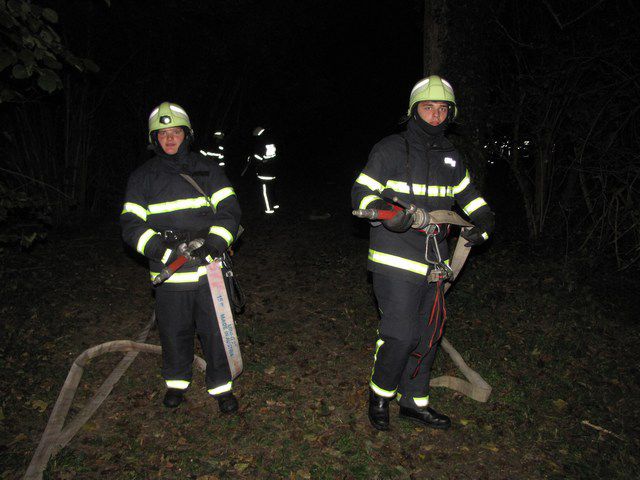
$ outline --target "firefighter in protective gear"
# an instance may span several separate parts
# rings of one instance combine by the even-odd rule
[[[164,102],[153,110],[149,118],[149,137],[155,156],[134,171],[129,178],[124,204],[120,219],[125,242],[149,260],[151,280],[178,256],[178,246],[197,238],[204,238],[204,245],[192,253],[193,258],[155,290],[156,303],[155,308],[162,347],[162,375],[168,387],[163,401],[166,407],[178,407],[192,378],[192,364],[194,356],[194,333],[198,336],[206,362],[206,385],[209,393],[217,399],[221,412],[232,412],[238,410],[238,403],[232,392],[232,379],[217,321],[206,274],[206,265],[222,255],[233,243],[238,232],[241,213],[239,204],[233,188],[219,166],[197,153],[190,151],[193,133],[189,118],[184,109],[174,103]],[[187,174],[194,179],[207,196],[202,195],[181,174]]]
[[[404,214],[371,226],[368,268],[372,273],[373,285],[381,316],[370,383],[369,418],[375,428],[386,431],[389,427],[389,401],[395,397],[400,404],[400,416],[436,428],[447,429],[451,419],[429,407],[429,389],[430,373],[444,328],[445,314],[441,281],[430,283],[430,266],[425,257],[432,255],[435,242],[443,259],[448,259],[445,227],[427,249],[425,232],[409,228],[412,222]],[[454,119],[458,110],[452,86],[445,80],[434,75],[417,82],[410,93],[407,128],[404,132],[386,137],[373,147],[366,165],[354,183],[352,190],[352,203],[354,209],[392,209],[385,199],[394,197],[427,210],[450,210],[456,202],[476,226],[467,240],[475,245],[487,241],[494,225],[493,214],[474,186],[460,154],[444,136],[445,129]]]
[[[217,161],[218,165],[223,168],[226,166],[225,159],[225,149],[224,140],[225,136],[224,132],[218,130],[213,133],[214,145],[211,150],[200,150],[200,153],[206,156],[211,157]]]
[[[264,207],[264,213],[268,215],[274,214],[279,207],[276,197],[275,188],[276,184],[277,149],[274,141],[265,128],[258,126],[253,131],[254,146],[252,155],[248,159],[249,162],[254,164],[259,187],[259,194],[262,200]]]

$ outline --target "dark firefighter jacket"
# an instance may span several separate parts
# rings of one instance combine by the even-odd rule
[[[262,180],[270,180],[275,179],[278,156],[277,147],[272,137],[267,133],[266,133],[254,138],[252,158],[258,177],[267,177]]]
[[[187,145],[183,144],[175,155],[167,155],[156,148],[157,155],[135,170],[130,176],[120,219],[125,242],[149,259],[150,273],[152,279],[163,269],[170,253],[160,233],[164,231],[171,231],[180,234],[189,234],[189,238],[204,237],[222,252],[226,250],[235,240],[238,230],[241,212],[234,190],[220,167],[211,160],[197,153],[189,151]],[[197,288],[198,284],[206,283],[206,268],[197,259],[186,264],[159,287],[170,290],[189,290]],[[180,175],[185,173],[191,176],[206,194],[206,198]],[[216,208],[215,214],[209,204]]]
[[[429,136],[412,118],[405,132],[385,137],[373,147],[366,166],[356,180],[352,190],[352,203],[354,208],[363,209],[376,200],[381,199],[381,191],[389,189],[402,200],[428,210],[451,210],[455,201],[471,219],[484,212],[489,211],[489,207],[473,185],[459,153],[444,136]],[[413,283],[421,283],[428,272],[428,266],[425,260],[425,233],[412,229],[404,233],[394,233],[379,225],[372,224],[370,232],[370,246],[368,258],[368,269],[388,276],[399,277]],[[443,259],[448,258],[446,241],[442,240],[439,244]],[[409,189],[409,183],[413,184],[413,195]]]

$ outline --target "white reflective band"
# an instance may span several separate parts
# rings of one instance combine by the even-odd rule
[[[153,117],[159,112],[159,108],[155,108],[151,113],[149,117],[149,121]]]
[[[382,200],[380,196],[374,195],[368,195],[363,198],[359,205],[359,209],[366,209],[369,204],[376,200]]]
[[[205,259],[208,263],[212,263],[214,260],[214,259],[211,255],[207,255],[205,258]]]
[[[481,236],[486,240],[488,240],[489,236],[488,233],[484,232],[483,232]]]
[[[485,201],[482,197],[478,197],[463,207],[463,211],[468,215],[469,215],[481,207],[487,205]]]
[[[266,144],[268,145],[265,145],[266,152],[265,154],[265,158],[272,158],[276,156],[276,149],[275,145],[271,144]]]
[[[222,167],[226,166],[225,165],[225,162],[219,162],[219,163],[218,165]]]
[[[211,203],[216,209],[220,202],[231,195],[235,195],[235,190],[231,187],[225,187],[215,192],[211,197]]]
[[[453,159],[449,157],[445,157],[444,162],[446,164],[450,165],[451,167],[455,167],[456,165],[456,161]]]
[[[157,234],[158,233],[151,229],[148,229],[141,235],[138,241],[137,246],[136,248],[138,252],[144,255],[144,250],[148,242],[153,236]]]
[[[373,391],[378,395],[387,398],[391,398],[395,396],[396,392],[396,390],[391,391],[383,389],[379,387],[372,381],[370,381],[370,386]]]
[[[257,178],[261,180],[274,180],[277,178],[274,176],[264,176],[258,175]]]
[[[467,169],[465,177],[463,179],[458,185],[453,188],[453,193],[456,195],[462,192],[470,183],[470,176],[468,171]]]
[[[166,265],[169,258],[170,258],[172,251],[172,249],[166,249],[164,254],[161,260],[162,263]]]
[[[263,189],[263,195],[265,203],[265,213],[274,213],[274,210],[270,207],[269,200],[267,195],[267,191],[266,186],[265,184],[262,185]]]
[[[165,380],[166,386],[169,388],[182,390],[186,390],[188,387],[190,383],[189,381],[181,380]]]
[[[132,213],[140,218],[144,221],[146,221],[148,212],[146,209],[139,205],[134,203],[126,202],[123,207],[121,215],[127,213]]]
[[[181,108],[174,105],[170,105],[169,108],[174,111],[174,112],[183,114],[184,116],[188,118],[186,111]]]
[[[148,210],[150,214],[158,214],[190,209],[195,209],[208,206],[208,199],[204,197],[196,197],[194,198],[190,198],[177,200],[170,202],[166,202],[157,204],[149,205]]]
[[[256,154],[254,154],[254,157],[259,160],[262,160],[262,157]]]
[[[393,255],[380,252],[370,249],[368,259],[374,262],[409,271],[421,275],[426,275],[429,269],[428,265],[418,262]]]
[[[414,94],[415,91],[423,87],[424,86],[428,85],[429,81],[429,78],[427,78],[417,83],[413,88],[411,92],[410,96]]]
[[[218,226],[213,226],[209,229],[209,233],[217,235],[223,238],[227,242],[227,246],[228,246],[232,243],[234,238],[232,234],[225,228]]]
[[[218,149],[220,150],[224,150],[224,147],[220,145],[218,145]]]
[[[170,276],[164,283],[197,283],[200,277],[206,275],[206,266],[199,266],[197,271],[189,272],[177,272]],[[159,273],[160,272],[153,272],[149,271],[152,282]]]
[[[213,153],[203,150],[200,150],[200,152],[202,155],[209,156],[213,155]]]
[[[217,395],[228,392],[232,390],[232,381],[229,381],[229,382],[221,386],[209,389],[208,388],[208,393],[211,395]]]
[[[421,397],[417,398],[415,397],[412,399],[416,406],[420,407],[424,407],[428,406],[429,400],[429,396],[425,397]]]
[[[375,191],[379,191],[381,192],[384,188],[382,184],[362,172],[356,180],[356,183],[366,186],[370,189]]]

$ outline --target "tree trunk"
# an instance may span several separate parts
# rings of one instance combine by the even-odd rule
[[[445,60],[444,47],[447,36],[447,26],[446,22],[447,14],[447,0],[425,0],[424,5],[423,46],[423,71],[424,75],[441,74]]]

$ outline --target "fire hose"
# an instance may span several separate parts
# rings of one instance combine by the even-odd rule
[[[463,231],[474,226],[454,212],[449,210],[442,210],[428,211],[412,204],[408,204],[393,196],[390,200],[401,207],[393,206],[393,210],[371,209],[358,209],[351,212],[354,216],[374,221],[382,221],[390,219],[403,211],[413,215],[412,229],[423,231],[432,237],[435,243],[435,226],[444,224],[460,226]],[[492,388],[480,375],[468,366],[460,354],[446,338],[442,337],[441,346],[466,379],[444,375],[430,380],[430,385],[449,388],[480,402],[486,402],[490,395]],[[444,271],[437,271],[436,275],[447,282],[444,287],[444,293],[446,293],[459,274],[467,258],[471,248],[466,246],[466,241],[460,234],[450,264],[445,266],[441,259],[428,259],[428,242],[425,256],[430,266],[430,270],[442,268]],[[435,246],[439,256],[436,242]]]

